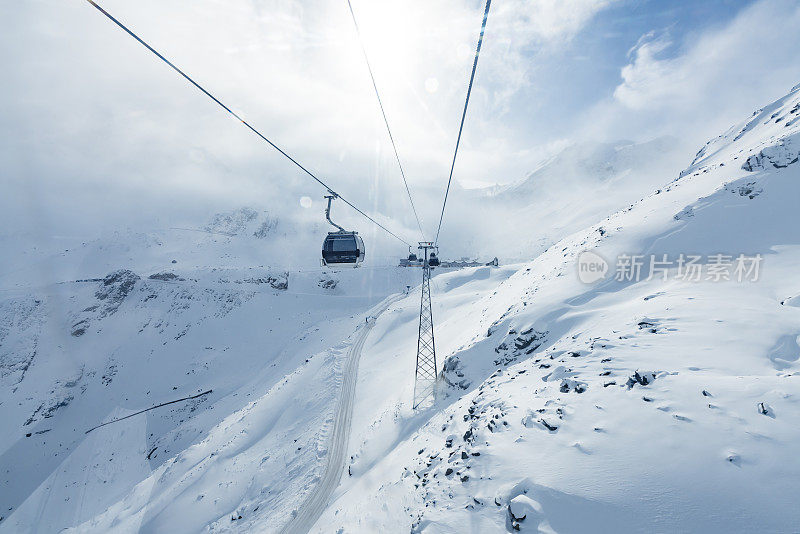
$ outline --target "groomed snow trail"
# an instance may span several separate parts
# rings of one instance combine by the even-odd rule
[[[281,530],[285,534],[304,534],[309,532],[327,507],[333,493],[338,486],[344,469],[351,427],[358,369],[363,346],[377,318],[391,305],[407,295],[403,294],[390,297],[363,327],[348,352],[347,362],[343,371],[342,388],[336,412],[326,464],[323,475],[315,489],[298,508],[297,515]]]

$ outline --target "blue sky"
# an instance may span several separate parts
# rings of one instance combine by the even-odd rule
[[[564,121],[563,117],[575,117],[590,109],[595,102],[611,95],[620,82],[620,71],[630,60],[629,53],[643,37],[651,33],[658,35],[667,34],[673,39],[673,45],[664,51],[661,57],[666,59],[680,54],[684,43],[690,43],[698,35],[709,29],[722,27],[744,8],[754,2],[743,0],[686,0],[670,2],[662,0],[629,0],[615,3],[597,13],[592,20],[570,41],[557,50],[548,48],[547,53],[537,53],[535,44],[528,46],[527,51],[535,65],[536,72],[532,77],[533,90],[519,93],[510,107],[515,110],[531,109],[531,113],[509,113],[509,119],[527,122],[533,119],[549,127],[538,129],[540,142],[547,142],[549,137],[569,135],[575,121]],[[525,105],[529,99],[535,100],[534,105]]]

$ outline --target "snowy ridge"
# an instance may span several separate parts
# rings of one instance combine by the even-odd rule
[[[596,186],[608,180],[621,180],[631,174],[641,176],[648,167],[661,167],[664,158],[676,145],[676,139],[663,137],[639,144],[624,140],[613,143],[594,143],[584,142],[567,147],[541,164],[538,168],[528,174],[521,180],[497,190],[491,191],[491,196],[514,202],[530,202],[535,196],[547,193],[549,189],[556,187],[561,191],[565,183],[589,181],[591,185]],[[625,184],[635,187],[635,182]]]
[[[790,143],[799,129],[800,117],[800,86],[796,86],[786,96],[754,112],[751,118],[732,127],[722,135],[709,141],[698,153],[690,166],[681,175],[689,174],[717,159],[722,162],[746,158],[765,149]]]
[[[537,255],[566,236],[642,198],[663,185],[663,177],[679,170],[684,161],[677,139],[662,137],[643,143],[635,143],[623,140],[612,143],[582,142],[566,147],[521,180],[506,186],[468,192],[475,202],[474,210],[487,220],[504,220],[508,225],[485,224],[476,226],[470,217],[468,230],[477,236],[468,244],[470,248],[482,250],[489,257],[497,255],[503,261],[517,261]],[[509,226],[530,229],[524,232],[507,232]]]

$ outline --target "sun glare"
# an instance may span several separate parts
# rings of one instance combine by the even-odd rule
[[[413,74],[413,70],[419,64],[414,43],[419,43],[421,30],[414,22],[412,15],[413,11],[401,2],[354,2],[353,6],[358,22],[362,40],[374,70],[384,83],[407,81]]]

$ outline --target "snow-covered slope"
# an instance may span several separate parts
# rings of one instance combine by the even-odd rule
[[[150,257],[140,250],[173,245],[133,246],[125,261],[87,262],[82,279],[52,275],[53,284],[32,288],[16,278],[0,304],[0,357],[3,385],[0,408],[7,428],[1,443],[0,528],[1,532],[108,532],[281,531],[315,491],[327,459],[347,355],[356,340],[363,342],[346,466],[332,501],[312,530],[322,532],[673,531],[794,532],[800,520],[794,497],[800,489],[798,394],[800,337],[800,238],[796,206],[800,193],[800,90],[796,90],[708,144],[681,175],[641,201],[561,240],[528,264],[442,272],[432,280],[437,349],[444,379],[438,404],[417,414],[411,408],[419,294],[385,300],[417,280],[416,269],[368,268],[333,273],[292,271],[252,255],[257,222],[222,217],[204,232],[182,232],[222,241],[206,248],[171,238],[175,251]],[[214,392],[83,433],[97,423],[209,389]],[[642,278],[615,280],[616,259],[643,255]],[[578,263],[608,261],[606,276],[585,284],[578,278]],[[746,271],[738,282],[735,261],[739,255],[762,258],[757,281]],[[700,280],[686,279],[680,256],[700,256]],[[731,256],[730,280],[714,281],[722,269],[717,254]],[[650,256],[670,261],[648,277]],[[378,315],[366,339],[359,336],[369,315]]]
[[[0,531],[52,532],[90,520],[143,483],[151,506],[128,521],[114,516],[120,527],[193,532],[220,519],[227,523],[238,506],[256,499],[267,517],[291,512],[295,496],[319,474],[318,457],[324,453],[347,344],[372,306],[418,282],[419,270],[373,267],[335,271],[328,269],[286,270],[284,229],[266,214],[244,209],[214,216],[205,227],[147,232],[117,232],[63,249],[42,247],[29,253],[37,258],[7,258],[0,303],[0,406],[5,427],[0,443],[0,518]],[[210,470],[191,499],[207,494],[202,511],[189,520],[176,512],[186,492],[184,476],[192,476],[201,470],[187,458],[206,458],[202,465]],[[212,393],[174,404],[85,433],[90,427],[162,403],[208,391]],[[224,483],[217,479],[221,472],[240,473]],[[185,472],[171,464],[177,460],[186,467]],[[220,457],[234,457],[233,465]]]
[[[359,531],[491,532],[516,529],[533,532],[627,531],[646,532],[795,532],[800,519],[794,496],[800,491],[800,460],[796,453],[800,435],[800,314],[798,310],[800,243],[797,204],[800,193],[800,91],[795,90],[707,145],[681,176],[641,202],[561,241],[515,273],[485,269],[442,275],[436,281],[437,350],[444,359],[445,394],[435,409],[415,415],[409,408],[416,309],[410,300],[381,317],[362,363],[356,419],[363,422],[352,438],[353,465],[338,497],[317,525],[316,531]],[[611,262],[607,277],[586,285],[578,279],[577,264],[585,249]],[[641,280],[614,279],[616,259],[623,255],[645,255]],[[763,257],[756,282],[751,273],[738,282],[734,263],[739,254]],[[700,281],[682,279],[678,261],[681,254],[701,256]],[[717,280],[716,253],[732,256],[731,280]],[[664,253],[674,264],[648,279],[650,254],[662,261]]]

